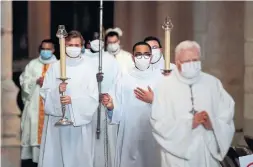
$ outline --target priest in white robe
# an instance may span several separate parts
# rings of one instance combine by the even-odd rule
[[[150,67],[150,63],[152,56],[150,46],[144,42],[136,43],[133,48],[135,66],[130,73],[122,77],[117,84],[114,93],[110,95],[104,95],[102,102],[109,110],[108,114],[111,119],[111,124],[119,124],[119,129],[116,152],[115,167],[160,167],[160,156],[159,147],[152,135],[152,131],[149,120],[151,111],[151,106],[153,98],[153,94],[152,89],[156,83],[162,76],[161,72],[153,71]]]
[[[104,148],[105,142],[105,131],[107,127],[108,137],[108,165],[109,167],[113,167],[114,165],[115,154],[117,137],[118,127],[118,125],[108,125],[106,122],[106,111],[104,106],[103,105],[101,110],[100,125],[100,137],[99,139],[95,139],[95,150],[94,167],[104,167],[105,163],[105,152]],[[109,92],[114,88],[117,81],[121,76],[121,70],[119,65],[117,61],[112,55],[107,52],[102,51],[102,65],[103,79],[101,85],[101,93],[105,93]],[[94,71],[98,71],[99,59],[99,40],[94,40],[90,42],[90,44],[91,48],[86,50],[84,57],[85,61],[89,62],[95,69],[94,70]],[[96,132],[97,122],[97,112],[96,114],[93,121],[94,125],[94,132]],[[104,44],[101,40],[102,49],[104,45]]]
[[[165,62],[164,57],[162,51],[162,46],[160,40],[158,38],[151,36],[144,38],[144,42],[148,43],[152,49],[152,53],[153,57],[152,55],[151,66],[149,66],[153,69],[151,70],[156,70],[161,71],[165,69]],[[173,70],[175,68],[175,64],[170,63],[171,70]]]
[[[226,155],[232,141],[235,129],[233,120],[234,112],[234,102],[232,98],[223,87],[219,79],[201,71],[200,52],[200,47],[195,41],[184,41],[177,46],[175,52],[175,57],[177,68],[168,76],[163,78],[158,84],[154,92],[154,101],[152,107],[151,120],[151,124],[153,128],[153,135],[161,147],[162,163],[162,167],[219,167],[220,163]]]
[[[56,62],[57,60],[54,54],[54,45],[53,41],[49,39],[44,39],[41,43],[39,47],[39,53],[40,53],[39,57],[30,61],[25,68],[24,73],[23,71],[19,78],[20,82],[22,95],[22,99],[24,104],[24,108],[21,119],[21,159],[23,160],[32,159],[33,163],[38,163],[39,159],[39,147],[41,143],[41,139],[43,126],[44,122],[44,108],[43,101],[39,94],[40,89],[43,83],[44,78],[47,71],[50,65]]]
[[[120,38],[123,34],[122,30],[119,28],[110,28],[104,33],[106,34],[105,38],[106,46],[105,48],[108,52],[109,53],[114,56],[120,65],[123,74],[124,73],[129,73],[134,67],[134,63],[132,59],[132,54],[122,49],[120,45]]]
[[[60,78],[60,63],[59,61],[50,67],[49,71],[47,72],[43,86],[41,91],[41,95],[44,100],[46,118],[44,125],[39,163],[38,167],[93,167],[94,147],[95,132],[93,130],[92,121],[98,106],[98,90],[96,77],[90,64],[85,62],[81,55],[81,51],[84,41],[80,33],[76,31],[71,31],[66,38],[66,75],[69,80],[65,81],[68,83],[63,83],[57,78]],[[62,117],[62,109],[61,104],[66,105],[66,117],[73,122],[73,125],[67,126],[55,126],[55,123]],[[65,92],[65,95],[60,97],[60,93]]]

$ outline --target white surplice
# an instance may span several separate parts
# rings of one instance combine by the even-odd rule
[[[116,55],[112,55],[115,57],[119,64],[121,68],[122,73],[125,74],[131,72],[131,71],[135,66],[132,58],[132,54],[122,49],[120,49],[120,50]]]
[[[134,90],[138,87],[147,90],[149,85],[152,89],[156,83],[162,76],[160,72],[154,71],[150,68],[145,71],[141,71],[135,68],[130,73],[125,75],[121,79],[117,84],[114,92],[112,96],[114,100],[114,107],[113,114],[111,120],[111,124],[119,124],[119,130],[117,144],[115,163],[115,167],[159,167],[160,163],[160,158],[159,149],[157,143],[152,135],[152,131],[149,120],[150,116],[151,108],[151,104],[146,103],[141,101],[135,97]]]
[[[42,75],[44,65],[49,64],[55,63],[57,60],[55,56],[52,56],[50,59],[46,60],[41,59],[41,57],[31,60],[27,65],[22,73],[19,78],[21,87],[22,100],[24,104],[24,109],[22,113],[21,122],[21,159],[31,159],[34,161],[33,162],[37,163],[39,159],[39,148],[38,135],[39,113],[39,106],[40,94],[39,96],[40,86],[36,82]]]
[[[104,73],[104,77],[102,82],[101,85],[102,90],[100,91],[103,93],[108,93],[115,85],[117,81],[121,76],[121,71],[118,63],[114,57],[107,52],[103,52],[102,55],[102,72]],[[106,117],[105,110],[106,112],[104,105],[103,107],[102,105],[100,121],[101,119],[100,126],[100,139],[95,138],[95,150],[94,167],[104,167],[105,163],[104,148],[105,140]],[[110,167],[114,167],[114,163],[116,144],[118,128],[118,125],[107,125],[108,137],[108,166]],[[93,65],[95,71],[98,71],[99,57],[99,52],[93,53],[89,50],[86,50],[85,54],[83,55],[86,61]],[[94,118],[94,133],[96,132],[97,122],[97,114]]]
[[[41,95],[44,99],[46,117],[44,125],[39,163],[38,167],[93,167],[94,147],[94,141],[95,135],[92,123],[93,118],[98,106],[98,90],[96,78],[92,67],[84,61],[82,57],[73,59],[67,57],[66,64],[67,78],[71,78],[67,82],[67,89],[65,94],[71,96],[71,104],[66,105],[66,115],[74,124],[70,126],[55,127],[55,123],[61,118],[62,114],[59,91],[59,84],[62,82],[58,79],[60,76],[60,63],[59,61],[50,67],[46,75],[44,83],[41,91]]]
[[[234,114],[234,102],[231,96],[227,93],[218,79],[208,74],[201,72],[199,77],[190,80],[182,77],[176,67],[171,76],[163,78],[156,87],[154,100],[152,108],[151,120],[151,124],[153,128],[153,135],[162,148],[161,150],[162,160],[162,167],[218,167],[220,166],[219,162],[224,158],[231,144],[235,129],[234,128],[233,118]],[[192,107],[191,97],[193,96],[194,109],[199,112],[206,111],[210,117],[213,128],[213,130],[207,130],[201,125],[194,129],[192,129],[193,114],[191,113]],[[191,95],[191,90],[189,85],[192,85],[192,96]]]

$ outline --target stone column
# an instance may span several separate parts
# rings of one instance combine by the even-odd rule
[[[194,39],[200,44],[202,48],[203,64],[204,71],[213,75],[220,79],[224,87],[234,99],[236,104],[234,120],[237,131],[243,127],[244,91],[244,59],[242,55],[244,55],[244,46],[243,31],[244,23],[243,25],[244,11],[244,2],[201,2],[193,2],[193,25]],[[239,141],[239,138],[235,137],[235,142]]]
[[[177,44],[182,41],[184,40],[191,39],[192,35],[192,7],[191,2],[187,2],[167,1],[157,1],[156,10],[157,11],[156,18],[155,26],[156,26],[156,36],[160,39],[163,46],[164,48],[165,38],[165,32],[162,28],[162,26],[167,16],[171,17],[172,21],[172,22],[174,26],[171,33],[171,59],[174,64],[174,50]]]
[[[51,14],[50,1],[28,1],[28,33],[29,53],[29,58],[33,58],[38,57],[38,47],[42,40],[46,38],[50,38],[51,26],[50,21],[51,23]]]
[[[244,39],[245,43],[244,44],[245,72],[244,79],[244,133],[249,136],[253,137],[253,129],[252,131],[253,123],[253,33],[252,29],[253,25],[253,17],[252,19],[253,13],[253,2],[247,1],[244,6],[245,7],[244,20]]]
[[[147,36],[152,36],[150,35],[156,36],[156,9],[153,7],[156,6],[156,2],[144,2],[146,3],[139,1],[116,1],[114,7],[114,26],[116,27],[120,27],[123,31],[123,36],[121,40],[121,44],[122,44],[124,49],[130,52],[131,52],[132,48],[133,45],[137,42],[141,41]]]
[[[12,21],[12,1],[1,1],[1,14],[2,18],[1,33],[1,37],[2,41],[1,46],[2,58],[1,63],[1,89],[2,97],[1,101],[2,105],[1,110],[1,132],[2,130],[1,139],[2,139],[1,152],[2,159],[1,166],[6,167],[20,167],[20,120],[18,116],[20,112],[17,106],[16,99],[18,90],[13,81],[12,80]]]

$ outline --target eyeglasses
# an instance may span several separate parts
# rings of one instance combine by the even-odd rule
[[[139,59],[143,59],[141,58],[144,57],[144,59],[149,59],[150,58],[152,54],[150,53],[146,53],[142,54],[135,54],[135,58]]]

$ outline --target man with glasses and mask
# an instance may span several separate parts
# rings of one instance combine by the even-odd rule
[[[232,141],[235,129],[233,120],[234,112],[234,101],[223,87],[219,79],[201,71],[201,64],[200,57],[201,53],[199,44],[193,41],[183,41],[175,48],[175,59],[177,68],[174,69],[170,76],[162,79],[157,85],[154,91],[155,96],[152,108],[151,119],[151,123],[153,130],[153,134],[156,140],[161,147],[162,163],[162,167],[172,167],[176,166],[181,167],[185,166],[190,167],[219,167],[220,163],[226,155]]]
[[[60,62],[54,63],[49,69],[46,75],[40,94],[44,100],[45,112],[45,122],[43,132],[40,156],[39,167],[93,167],[95,131],[93,129],[93,117],[97,110],[98,104],[98,89],[95,71],[91,64],[85,61],[81,53],[84,42],[82,35],[77,31],[71,31],[66,38],[66,77],[69,78],[64,84],[60,79]],[[73,125],[58,127],[54,126],[56,122],[58,122],[62,115],[62,104],[66,105],[66,117],[73,122]],[[59,95],[64,92],[66,93],[63,97]]]
[[[164,61],[164,57],[162,53],[162,46],[160,40],[158,38],[151,36],[144,38],[144,42],[148,43],[150,46],[152,50],[152,54],[151,67],[154,70],[158,70],[160,71],[164,69],[165,62]],[[171,63],[170,65],[171,69],[174,69],[175,67],[175,65]]]
[[[120,39],[119,39],[122,35],[123,34],[120,28],[113,28],[115,29],[110,28],[106,31],[105,35],[105,39],[106,45],[105,50],[115,57],[119,64],[123,74],[127,73],[133,69],[134,67],[134,62],[133,62],[131,53],[128,52],[122,49],[120,45]]]
[[[21,125],[22,132],[21,143],[22,148],[21,155],[22,160],[32,159],[33,163],[38,163],[39,159],[39,149],[41,142],[41,138],[44,121],[44,107],[42,99],[39,94],[40,89],[43,84],[45,75],[48,69],[51,64],[55,63],[57,60],[54,54],[55,49],[54,42],[50,39],[46,39],[41,42],[39,49],[39,57],[31,61],[26,67],[24,71],[20,76],[19,80],[20,80],[21,89],[22,93],[22,98],[24,105],[24,110],[22,114]]]
[[[119,129],[117,143],[115,162],[115,167],[160,167],[160,156],[158,146],[152,134],[152,130],[149,121],[153,96],[152,87],[154,87],[157,81],[162,76],[160,72],[154,71],[150,68],[150,64],[152,57],[151,48],[146,42],[138,42],[133,47],[133,60],[135,64],[135,68],[127,75],[123,76],[116,85],[114,93],[108,94],[104,94],[102,97],[102,104],[107,107],[111,124],[119,124]]]

